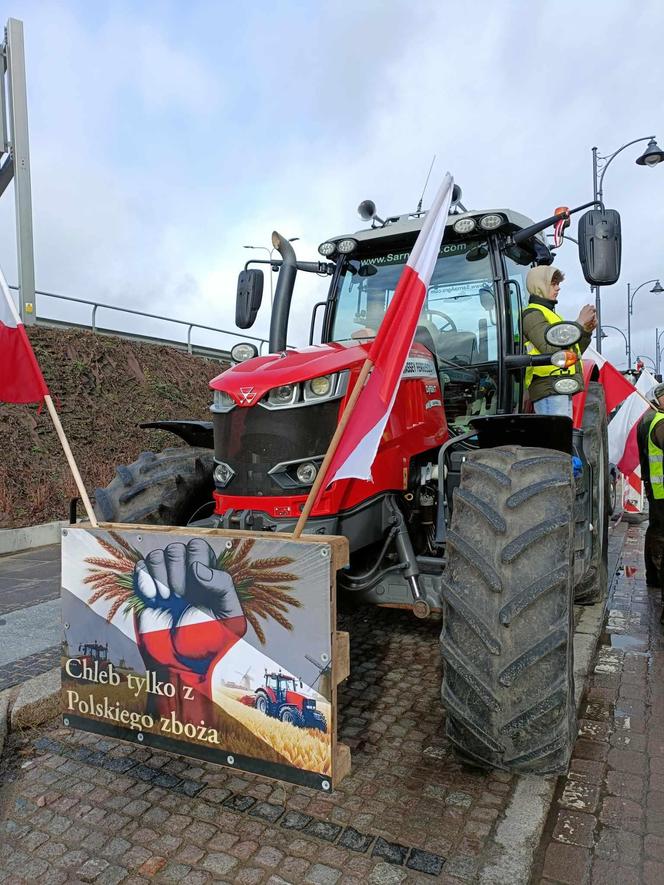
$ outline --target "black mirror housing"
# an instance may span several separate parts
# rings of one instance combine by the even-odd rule
[[[264,278],[262,270],[256,269],[250,269],[240,272],[237,287],[235,320],[236,326],[242,329],[249,329],[254,323],[262,301]]]
[[[621,223],[618,211],[610,209],[601,210],[596,208],[588,211],[579,219],[578,230],[579,257],[585,280],[592,285],[611,285],[617,282],[620,274],[621,258]]]

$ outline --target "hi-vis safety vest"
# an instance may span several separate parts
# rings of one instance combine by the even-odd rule
[[[560,369],[553,365],[535,366],[526,367],[525,381],[526,387],[530,387],[534,377],[545,377],[554,374],[558,377],[562,377],[566,375],[573,375],[582,373],[581,351],[577,344],[565,349],[572,350],[580,359],[569,369]],[[535,309],[539,310],[544,316],[548,323],[552,324],[563,321],[563,318],[552,310],[542,305],[530,302],[524,310]],[[538,355],[542,353],[532,343],[526,339],[525,344],[526,352],[530,355]]]
[[[648,436],[648,453],[650,476],[650,482],[654,499],[664,499],[664,450],[658,447],[654,441],[652,436],[653,430],[658,423],[664,419],[664,413],[659,412],[655,416],[650,425]]]

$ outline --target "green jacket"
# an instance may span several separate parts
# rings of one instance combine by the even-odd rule
[[[545,333],[550,325],[539,310],[526,307],[523,311],[522,316],[524,338],[535,346],[540,353],[552,354],[558,351],[560,347],[549,345],[545,339]],[[535,376],[528,390],[531,401],[535,402],[545,397],[556,394],[553,386],[556,376]],[[531,295],[528,303],[538,303],[552,310],[556,310],[556,303],[546,299]],[[578,345],[582,353],[587,349],[591,341],[591,333],[584,331]]]

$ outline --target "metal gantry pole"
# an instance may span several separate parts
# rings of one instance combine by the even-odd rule
[[[601,306],[600,287],[596,285],[591,288],[595,295],[595,303],[597,324],[595,331],[595,343],[596,349],[600,354],[602,351],[602,335],[601,312]],[[597,160],[598,156],[598,151],[597,147],[592,147],[593,167],[593,199],[596,201],[601,199],[598,183],[598,176],[597,178],[598,166]]]
[[[629,281],[627,284],[627,345],[628,369],[631,369],[631,300],[630,291],[631,287]]]
[[[33,231],[27,104],[27,95],[23,30],[23,23],[10,17],[5,30],[4,61],[8,74],[8,113],[10,148],[10,157],[14,181],[18,263],[19,303],[20,316],[26,325],[35,322],[36,316]]]
[[[660,360],[659,337],[659,330],[657,327],[655,330],[655,336],[656,342],[655,353],[656,373],[659,374],[660,372]]]

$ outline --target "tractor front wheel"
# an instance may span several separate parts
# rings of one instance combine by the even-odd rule
[[[298,727],[302,727],[302,719],[297,709],[291,706],[284,706],[280,712],[280,718],[282,722],[291,724]]]
[[[210,515],[212,506],[213,480],[213,453],[210,449],[194,447],[172,447],[160,453],[143,452],[133,464],[116,467],[116,476],[107,487],[95,489],[95,510],[98,518],[106,522],[185,526],[194,519]]]
[[[558,773],[565,771],[576,734],[573,668],[573,544],[575,489],[570,455],[546,449],[506,446],[472,452],[463,464],[460,484],[455,493],[453,515],[448,540],[448,566],[443,576],[444,617],[441,644],[444,672],[441,697],[446,710],[446,734],[460,755],[471,764],[523,772]]]

